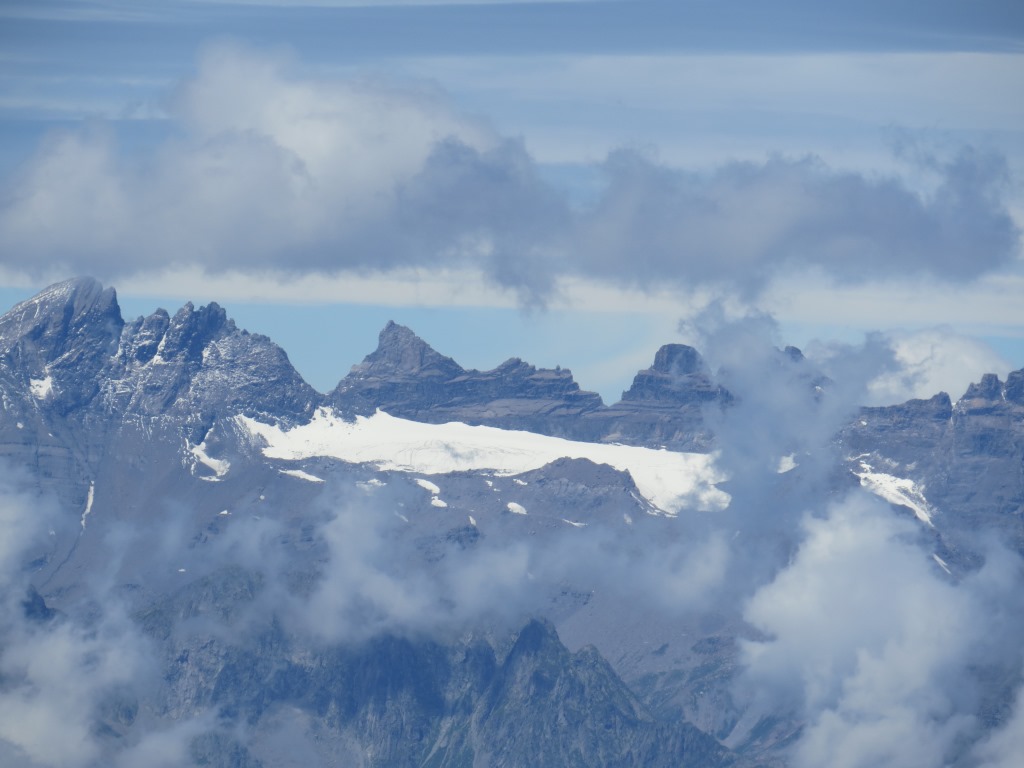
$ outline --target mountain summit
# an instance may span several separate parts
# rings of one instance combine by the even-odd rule
[[[407,327],[389,321],[380,333],[377,349],[366,357],[362,363],[353,366],[350,378],[357,379],[368,379],[416,375],[427,377],[442,377],[445,381],[461,375],[464,371],[455,361],[440,354]]]
[[[563,431],[562,422],[601,407],[600,397],[595,393],[581,391],[568,369],[538,369],[514,357],[489,371],[465,370],[452,359],[437,352],[408,328],[389,321],[380,334],[378,347],[350,372],[328,396],[328,403],[345,413],[371,414],[378,408],[394,415],[435,423],[454,421],[536,431],[546,434],[558,434]]]

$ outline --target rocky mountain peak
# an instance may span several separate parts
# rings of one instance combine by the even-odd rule
[[[104,306],[116,301],[114,288],[106,288],[97,280],[91,277],[76,277],[50,285],[31,298],[24,301],[14,307],[12,312],[23,306],[37,306],[45,310],[62,309],[70,306],[73,315],[82,315],[98,304]]]
[[[202,357],[203,349],[212,341],[226,334],[237,331],[233,321],[229,320],[225,311],[218,303],[213,302],[196,310],[192,302],[187,302],[171,319],[164,338],[162,356],[169,360],[179,356],[189,359],[198,359]]]
[[[123,323],[114,288],[104,288],[96,279],[85,277],[60,282],[48,287],[35,296],[16,305],[0,319],[0,352],[15,355],[40,367],[52,362],[85,343],[94,351],[105,351],[110,344],[116,345]]]
[[[794,346],[786,346],[782,351],[785,356],[792,362],[799,363],[805,360],[805,356],[800,349]]]
[[[170,324],[170,318],[168,312],[162,308],[145,318],[140,318],[125,328],[129,343],[127,349],[132,358],[137,362],[143,364],[147,363],[154,358]]]
[[[697,350],[687,345],[681,344],[668,344],[663,346],[657,351],[651,370],[661,373],[678,376],[698,373],[705,369],[703,358]]]
[[[971,412],[978,414],[987,413],[991,414],[1002,413],[1004,418],[1013,418],[1013,414],[1019,414],[1020,407],[1024,405],[1024,369],[1010,372],[1004,384],[995,373],[984,374],[979,382],[971,383],[956,406],[957,412],[961,414]]]
[[[432,422],[462,421],[469,424],[487,424],[507,428],[559,433],[558,423],[573,421],[577,415],[602,407],[598,394],[581,391],[568,368],[540,369],[518,358],[511,358],[490,371],[464,369],[452,359],[437,352],[408,328],[390,321],[381,332],[377,349],[352,369],[328,397],[328,402],[343,413],[371,413],[378,408],[396,416]]]
[[[677,405],[709,402],[721,398],[723,394],[720,387],[712,382],[703,359],[699,352],[692,347],[681,344],[669,344],[661,347],[657,352],[652,366],[637,373],[630,389],[623,393],[622,402],[658,401]]]
[[[431,374],[448,377],[459,375],[464,370],[453,360],[437,352],[407,327],[390,320],[379,335],[378,348],[360,363],[352,368],[352,375],[359,377],[383,377],[400,375]]]
[[[510,661],[519,657],[535,656],[545,654],[568,655],[566,650],[559,640],[556,629],[550,621],[542,618],[531,618],[520,631],[508,657]]]
[[[67,413],[90,401],[95,395],[102,372],[117,350],[124,324],[113,288],[105,288],[93,278],[79,278],[51,285],[35,296],[18,304],[0,318],[0,362],[5,370],[2,378],[9,380],[3,388],[12,393],[17,392],[24,398],[22,405],[30,412],[38,402],[47,401],[60,413]]]
[[[1011,402],[1024,406],[1024,369],[1008,373],[1004,390],[1006,399]]]
[[[979,399],[986,400],[1002,400],[1003,386],[997,375],[993,373],[987,373],[982,376],[982,381],[970,384],[963,398],[969,400]]]
[[[114,291],[91,278],[77,278],[52,285],[0,317],[0,391],[11,404],[9,411],[15,422],[38,421],[37,416],[76,414],[75,418],[106,425],[110,414],[156,416],[173,415],[204,429],[219,415],[238,413],[270,413],[286,417],[301,417],[311,412],[321,397],[301,379],[282,350],[265,337],[239,330],[220,305],[213,303],[197,308],[190,302],[172,315],[161,309],[125,324]],[[53,430],[48,426],[38,427],[47,435]]]
[[[535,367],[527,363],[520,358],[516,357],[512,357],[500,364],[495,370],[505,373],[510,373],[522,370],[529,370],[534,371]]]

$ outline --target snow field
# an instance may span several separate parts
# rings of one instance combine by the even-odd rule
[[[629,472],[643,497],[664,514],[675,515],[682,509],[719,510],[727,506],[731,498],[714,484],[726,479],[714,466],[714,455],[677,452],[622,445],[579,442],[532,433],[458,423],[428,424],[397,418],[380,411],[370,417],[357,417],[354,422],[346,422],[329,409],[321,408],[309,423],[287,430],[243,416],[236,417],[238,424],[263,442],[263,454],[269,458],[295,461],[315,457],[330,457],[349,462],[374,464],[378,469],[432,475],[463,471],[489,471],[508,476],[534,470],[563,457],[585,459]]]

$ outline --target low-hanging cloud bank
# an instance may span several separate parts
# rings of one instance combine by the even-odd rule
[[[748,601],[744,617],[768,639],[743,644],[745,671],[740,681],[755,706],[776,716],[788,708],[804,726],[792,750],[793,766],[869,766],[1004,765],[1021,737],[1020,717],[1012,718],[976,748],[987,760],[979,763],[966,761],[967,746],[992,726],[983,716],[1001,706],[1008,689],[1020,676],[1020,653],[1022,564],[1018,556],[994,545],[983,568],[958,582],[947,578],[914,539],[917,532],[909,521],[897,519],[877,501],[856,495],[832,506],[823,518],[806,517],[802,526],[806,537],[792,563]]]
[[[8,178],[0,214],[0,244],[9,268],[92,273],[111,278],[163,268],[202,265],[213,271],[258,268],[296,275],[344,270],[384,271],[402,267],[470,267],[535,303],[549,296],[558,277],[580,275],[636,286],[712,284],[755,291],[778,274],[812,267],[844,282],[922,274],[953,280],[969,279],[1005,265],[1019,250],[1019,232],[1002,199],[1009,180],[1004,158],[968,147],[943,161],[929,160],[933,191],[920,194],[901,179],[838,171],[818,159],[775,157],[760,163],[730,163],[704,175],[669,168],[634,150],[614,151],[601,165],[606,184],[596,203],[581,212],[563,192],[546,182],[521,140],[504,137],[484,121],[464,114],[438,89],[366,79],[318,80],[294,75],[285,59],[229,47],[214,47],[202,57],[197,74],[179,87],[170,103],[173,136],[150,152],[130,153],[102,126],[52,135],[16,177]]]

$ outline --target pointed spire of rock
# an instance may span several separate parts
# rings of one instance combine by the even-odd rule
[[[362,378],[416,374],[442,376],[449,379],[465,372],[454,360],[439,353],[407,327],[389,321],[380,334],[377,349],[365,358],[362,363],[353,367],[352,374]]]

